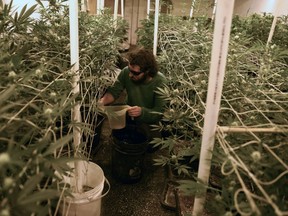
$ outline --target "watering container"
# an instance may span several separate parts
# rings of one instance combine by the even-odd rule
[[[106,114],[108,118],[109,124],[111,129],[123,129],[126,125],[126,113],[127,109],[131,106],[125,105],[115,105],[113,106],[104,106],[104,109]]]
[[[118,180],[124,183],[133,183],[138,182],[141,178],[143,174],[143,169],[144,159],[148,144],[147,136],[134,125],[127,125],[126,127],[120,130],[112,130],[112,161],[111,159],[112,167],[112,175]]]

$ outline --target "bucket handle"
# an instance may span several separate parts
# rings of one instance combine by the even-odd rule
[[[107,191],[103,194],[100,195],[102,196],[98,196],[97,199],[97,200],[102,198],[107,195],[110,190],[111,186],[107,178],[105,176],[105,181],[108,186],[108,187]],[[87,199],[90,200],[89,196]]]
[[[99,197],[100,198],[102,198],[107,195],[111,188],[111,186],[107,178],[105,176],[105,181],[108,186],[108,188],[106,192]]]

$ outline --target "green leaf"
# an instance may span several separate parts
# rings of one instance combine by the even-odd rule
[[[64,138],[59,139],[54,143],[52,143],[49,147],[43,154],[43,156],[46,156],[50,154],[54,153],[54,151],[61,147],[65,145],[70,141],[71,141],[73,135],[71,134],[69,134],[63,137]]]
[[[9,105],[1,106],[0,111],[0,116],[2,117],[6,116],[4,115],[7,114],[10,109],[16,105],[13,104],[7,104]]]
[[[25,5],[21,11],[19,16],[19,20],[20,18],[22,22],[23,21],[25,20],[35,12],[35,7],[36,9],[37,5],[34,5],[31,7],[26,11],[27,5]]]
[[[56,198],[60,195],[59,191],[50,189],[46,189],[42,191],[40,191],[34,192],[34,193],[28,196],[24,199],[20,201],[19,202],[20,205],[26,205],[32,203],[37,203],[35,202],[43,201],[51,199]]]
[[[19,67],[22,59],[22,56],[20,55],[14,55],[11,60],[16,68],[18,68],[18,65]]]
[[[38,173],[40,174],[37,174],[28,179],[23,186],[23,191],[22,189],[18,195],[18,202],[21,202],[22,199],[26,199],[27,198],[29,193],[33,191],[35,189],[42,179],[44,175],[43,173]]]
[[[15,91],[16,85],[11,85],[9,88],[4,90],[5,91],[0,92],[0,105],[4,102],[14,93],[15,93]]]
[[[36,0],[36,1],[40,6],[44,8],[44,6],[42,2],[40,1],[42,0]]]
[[[178,180],[180,181],[176,181],[180,184],[177,188],[184,192],[186,194],[199,195],[203,195],[206,191],[206,187],[202,184],[196,182],[192,180]]]

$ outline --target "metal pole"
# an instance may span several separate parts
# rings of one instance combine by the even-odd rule
[[[154,27],[154,40],[153,49],[153,53],[156,57],[157,52],[158,36],[158,24],[159,20],[158,22],[159,18],[159,0],[156,0],[155,3],[155,12]]]
[[[78,23],[78,0],[69,0],[69,10],[70,32],[70,57],[73,75],[72,82],[72,91],[74,95],[79,94],[80,90],[79,83],[80,78],[79,73],[79,46]],[[76,192],[82,191],[83,183],[83,177],[78,166],[79,164],[75,162],[75,172]],[[73,141],[75,152],[76,157],[80,144],[81,138],[80,128],[77,126],[73,126]],[[71,111],[72,112],[71,116],[73,124],[81,122],[80,103],[76,101]]]
[[[213,151],[214,146],[216,129],[217,125],[221,99],[226,63],[227,56],[229,43],[230,32],[232,20],[233,11],[234,7],[234,0],[218,0],[217,10],[214,30],[212,50],[210,71],[209,76],[208,89],[206,105],[204,124],[201,146],[198,176],[198,178],[207,186],[210,174],[211,162]],[[191,215],[196,216],[203,215],[204,206],[206,198],[206,191],[204,196],[196,196],[194,201],[193,214]]]

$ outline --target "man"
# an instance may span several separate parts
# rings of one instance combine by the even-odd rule
[[[164,109],[165,101],[156,92],[159,87],[163,87],[167,81],[163,74],[159,72],[155,57],[151,51],[143,48],[137,49],[129,54],[128,58],[129,64],[119,74],[113,86],[109,87],[104,95],[99,102],[102,105],[108,105],[114,102],[125,89],[126,91],[126,103],[131,107],[127,110],[127,114],[130,118],[130,122],[140,125],[148,134],[148,138],[153,138],[150,130],[149,125],[158,123],[161,119]]]

